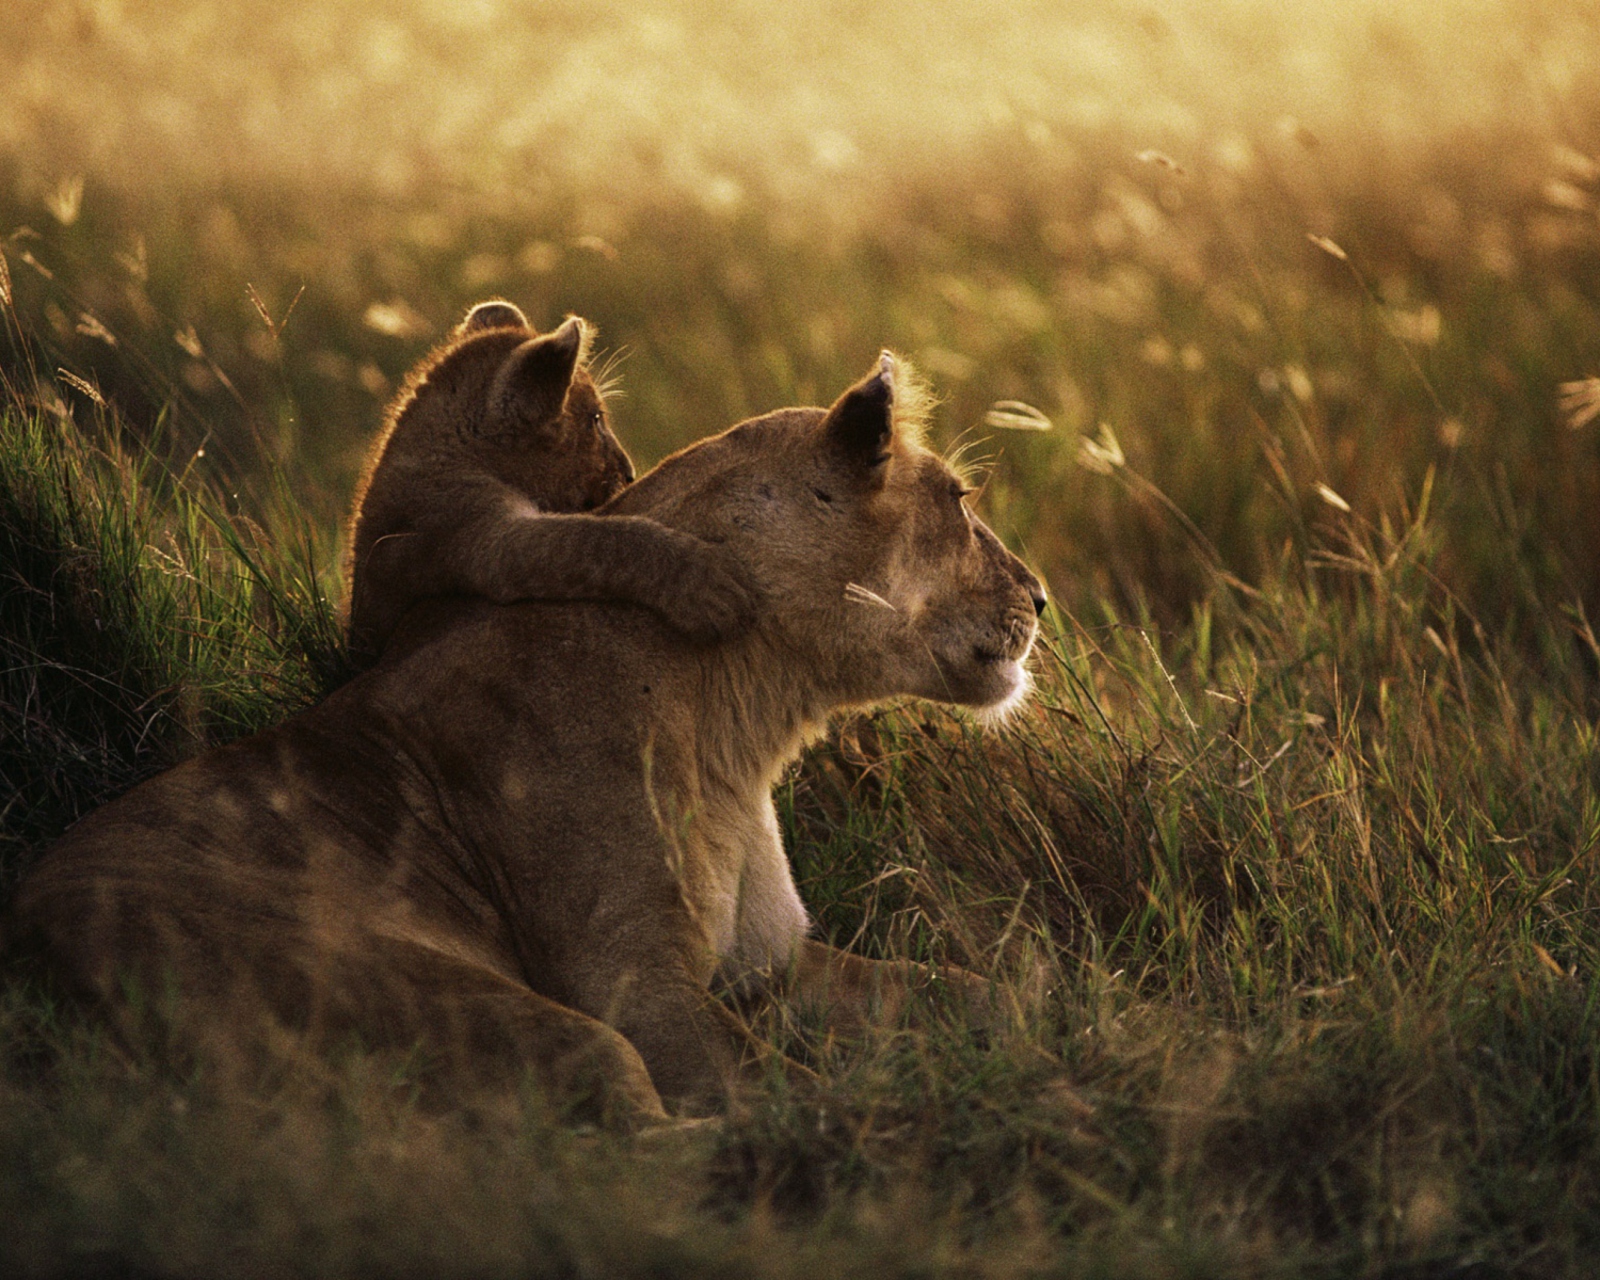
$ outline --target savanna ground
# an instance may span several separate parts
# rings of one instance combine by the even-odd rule
[[[864,952],[954,959],[997,978],[1012,1025],[983,1042],[933,1008],[931,1029],[831,1045],[774,1014],[765,1028],[821,1072],[817,1092],[750,1097],[718,1130],[646,1145],[573,1130],[534,1096],[511,1131],[417,1112],[406,1084],[356,1057],[253,1077],[187,1070],[159,1044],[126,1051],[22,983],[0,993],[0,1271],[44,1275],[1590,1275],[1600,1256],[1600,644],[1600,422],[1584,422],[1600,370],[1600,12],[1592,5],[1108,5],[1089,15],[1028,3],[978,15],[956,6],[415,5],[38,0],[0,12],[0,368],[0,896],[73,818],[181,757],[280,718],[344,678],[335,617],[339,523],[363,449],[399,376],[472,301],[500,292],[546,323],[579,311],[626,360],[616,425],[641,463],[754,411],[833,398],[885,344],[911,357],[944,395],[934,434],[983,480],[980,508],[1053,589],[1034,700],[999,730],[915,704],[841,722],[780,795],[795,871],[822,930]]]

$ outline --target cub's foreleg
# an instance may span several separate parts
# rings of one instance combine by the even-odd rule
[[[626,600],[651,608],[678,631],[709,642],[743,630],[756,618],[757,596],[734,557],[722,548],[641,517],[524,513],[515,519],[485,522],[479,531],[465,531],[475,546],[461,546],[460,555],[476,561],[471,571],[485,596],[500,603],[529,598]]]
[[[354,567],[349,626],[352,648],[359,654],[378,655],[408,609],[422,598],[455,595],[479,596],[502,604],[524,599],[632,601],[655,611],[676,629],[700,640],[712,641],[739,631],[754,621],[758,598],[733,556],[722,548],[641,517],[542,512],[522,494],[499,482],[485,481],[451,504],[450,510],[430,513],[413,527],[379,536]]]

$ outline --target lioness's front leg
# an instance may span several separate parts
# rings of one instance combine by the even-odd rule
[[[630,1132],[668,1121],[660,1097],[636,1048],[613,1028],[543,996],[501,974],[417,943],[389,937],[363,937],[353,946],[318,955],[320,1035],[332,1041],[342,1032],[355,1032],[369,1048],[421,1046],[426,1052],[425,1097],[450,1106],[481,1094],[507,1094],[530,1077],[550,1099],[574,1116]]]
[[[702,1115],[725,1110],[730,1094],[744,1084],[758,1084],[775,1070],[795,1081],[815,1079],[810,1071],[752,1035],[743,1022],[713,997],[707,984],[690,975],[676,972],[671,964],[627,975],[603,1017],[638,1050],[661,1097],[675,1111]]]
[[[753,1037],[738,1017],[711,997],[709,990],[699,990],[669,1002],[658,1002],[646,1015],[621,1028],[646,1062],[659,1093],[670,1106],[694,1115],[724,1110],[730,1095],[742,1085],[759,1084],[774,1069],[796,1080],[812,1078],[809,1071]]]

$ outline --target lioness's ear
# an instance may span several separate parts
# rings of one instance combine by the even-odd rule
[[[502,299],[493,299],[474,305],[457,327],[456,332],[460,335],[493,328],[510,327],[528,328],[528,322],[523,312],[513,304]]]
[[[492,430],[533,429],[551,422],[559,413],[565,400],[583,344],[584,322],[576,316],[568,318],[555,332],[525,342],[513,351],[497,373],[491,386],[488,405]]]
[[[876,478],[882,476],[893,436],[894,359],[887,350],[881,354],[875,371],[847,390],[829,410],[823,423],[829,442],[851,465],[867,470]]]

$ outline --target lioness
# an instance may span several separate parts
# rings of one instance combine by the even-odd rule
[[[829,409],[782,409],[680,451],[610,502],[605,518],[645,517],[707,541],[721,541],[744,562],[770,602],[747,631],[713,646],[694,643],[650,611],[622,602],[425,601],[397,630],[381,662],[317,706],[268,731],[182,764],[87,817],[46,853],[15,899],[16,916],[66,983],[126,1009],[129,991],[159,994],[208,1028],[249,1036],[254,1004],[318,1043],[353,1034],[369,1047],[422,1045],[433,1087],[454,1098],[484,1087],[505,1091],[526,1072],[555,1094],[625,1128],[719,1106],[740,1074],[761,1068],[762,1048],[707,990],[716,976],[764,975],[847,1020],[862,1016],[869,996],[893,1007],[922,971],[906,963],[865,961],[814,942],[784,854],[771,796],[772,783],[833,709],[905,694],[993,709],[1019,699],[1044,597],[1040,583],[965,506],[959,478],[894,419],[894,363],[888,356]]]
[[[601,519],[590,513],[635,478],[632,463],[610,429],[602,396],[583,364],[589,335],[582,319],[571,317],[551,334],[538,336],[515,305],[496,299],[473,307],[448,341],[415,368],[392,406],[358,482],[347,543],[347,640],[356,665],[371,665],[408,609],[422,597],[461,594],[505,602],[517,599],[626,599],[645,605],[690,636],[708,640],[749,623],[756,601],[725,551],[640,517]]]

